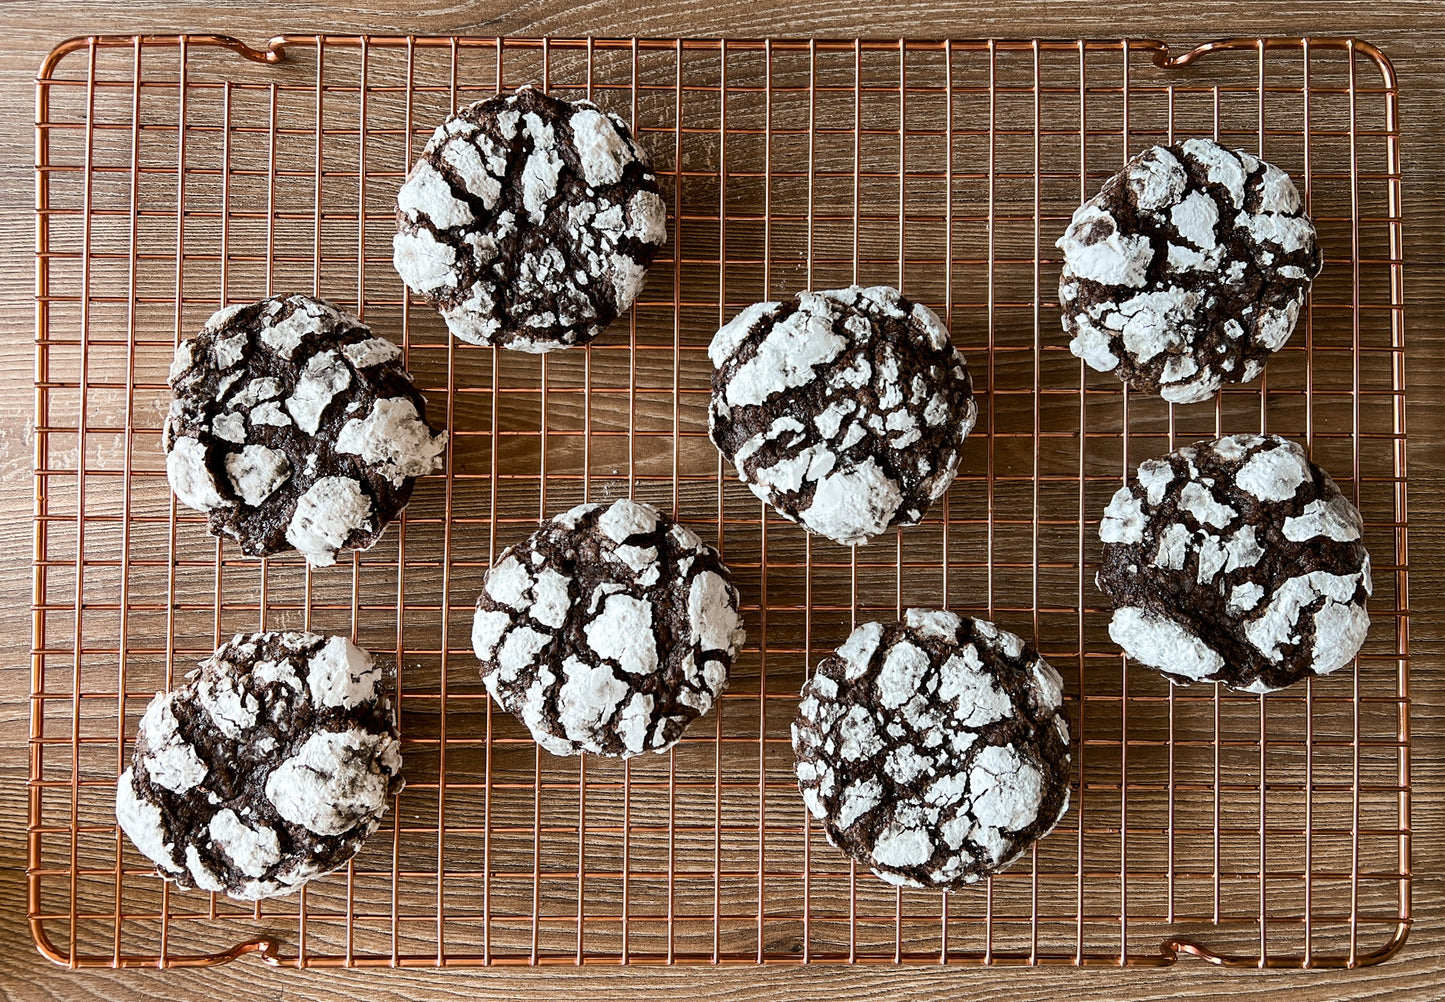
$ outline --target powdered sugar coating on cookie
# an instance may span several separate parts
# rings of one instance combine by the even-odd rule
[[[823,824],[828,839],[891,884],[954,889],[1004,869],[1032,843],[1052,830],[1068,809],[1070,785],[1069,733],[1061,677],[1021,639],[988,623],[941,610],[910,609],[903,623],[861,624],[804,686],[792,736],[799,786],[810,813]]]
[[[977,408],[966,363],[937,316],[889,287],[857,287],[799,294],[793,304],[765,303],[749,306],[715,334],[708,352],[713,366],[710,437],[754,494],[809,530],[844,544],[862,543],[892,526],[915,524],[952,481],[960,464],[962,444],[977,419]]]
[[[345,638],[290,632],[238,635],[199,665],[179,688],[156,695],[140,721],[132,764],[117,781],[116,814],[119,825],[165,879],[247,901],[291,893],[312,878],[344,865],[377,827],[389,801],[402,789],[400,745],[392,706],[383,690],[384,674],[368,654]]]
[[[725,685],[744,638],[738,593],[717,553],[688,528],[671,521],[650,505],[622,498],[608,505],[584,504],[555,517],[524,542],[505,550],[488,572],[474,618],[472,640],[489,694],[504,708],[518,717],[545,749],[561,756],[587,752],[624,757],[671,748],[694,719],[707,713]]]
[[[1269,356],[1287,341],[1321,261],[1314,230],[1295,185],[1284,171],[1241,150],[1230,151],[1208,139],[1190,139],[1168,147],[1154,146],[1137,156],[1074,213],[1070,226],[1056,244],[1065,254],[1059,294],[1071,351],[1098,371],[1113,371],[1132,387],[1180,404],[1206,400],[1225,383],[1247,382],[1258,375]]]
[[[666,211],[655,175],[623,120],[587,101],[568,102],[527,87],[462,108],[437,128],[399,192],[393,264],[408,288],[438,308],[452,333],[466,341],[536,353],[587,343],[630,307],[641,290],[647,267],[666,238]]]
[[[332,564],[341,548],[368,548],[409,499],[414,479],[440,468],[446,438],[425,423],[425,403],[400,362],[401,350],[344,312],[314,298],[292,296],[227,307],[213,316],[199,334],[178,346],[169,376],[173,397],[164,435],[168,478],[180,502],[208,514],[211,533],[234,537],[248,555],[266,555],[294,547],[316,566]]]
[[[1357,509],[1295,443],[1276,436],[1239,435],[1198,443],[1140,465],[1137,476],[1115,493],[1099,529],[1105,546],[1097,583],[1115,604],[1109,634],[1131,657],[1157,668],[1174,682],[1206,681],[1256,693],[1279,689],[1311,674],[1327,674],[1349,663],[1363,642],[1370,623],[1365,605],[1372,588],[1369,557],[1362,542],[1363,524]]]

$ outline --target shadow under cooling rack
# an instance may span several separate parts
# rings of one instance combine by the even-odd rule
[[[1402,945],[1410,924],[1405,447],[1397,90],[1389,63],[1370,45],[1346,39],[1233,40],[1174,56],[1158,41],[860,42],[284,37],[259,50],[222,37],[72,39],[50,55],[37,80],[38,251],[35,577],[30,794],[29,918],[43,954],[72,966],[210,965],[251,951],[282,965],[856,962],[1170,964],[1182,953],[1237,966],[1345,966],[1381,961]],[[857,620],[939,605],[990,618],[1031,639],[1065,677],[1074,743],[1074,806],[1057,831],[1005,874],[953,895],[897,890],[850,866],[809,823],[792,777],[788,730],[803,677]],[[250,906],[161,884],[113,824],[113,790],[145,703],[231,634],[265,627],[344,633],[396,666],[408,785],[353,865],[291,898]],[[1134,463],[1196,438],[1260,429],[1298,438],[1361,508],[1376,571],[1372,634],[1354,666],[1264,698],[1172,687],[1118,655],[1095,586],[1097,516]],[[409,509],[374,549],[315,572],[291,555],[248,560],[170,497],[160,443],[171,349],[221,305],[289,291],[324,294],[397,342],[451,441],[446,474],[420,480]],[[396,188],[433,127],[457,106],[530,81],[621,113],[651,152],[669,207],[669,239],[635,308],[591,347],[539,357],[458,345],[431,310],[411,304],[389,262]],[[468,647],[471,605],[492,556],[571,504],[624,494],[674,511],[721,547],[745,596],[749,640],[725,698],[670,754],[617,762],[552,758],[487,700]],[[750,302],[854,282],[893,284],[940,312],[969,361],[984,407],[957,483],[923,523],[853,552],[774,518],[724,470],[706,436],[707,344],[716,328]],[[1328,261],[1297,331],[1260,380],[1188,408],[1130,394],[1069,355],[1056,314],[1057,238],[1075,207],[1144,146],[1195,134],[1254,150],[1288,170],[1304,189]]]

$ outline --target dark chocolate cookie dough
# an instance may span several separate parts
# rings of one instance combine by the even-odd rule
[[[911,609],[904,623],[861,624],[835,653],[822,660],[804,688],[792,735],[799,786],[810,813],[823,824],[827,839],[888,882],[910,886],[955,888],[1002,870],[1056,825],[1068,809],[1070,786],[1069,736],[1060,676],[1018,637],[989,623],[937,610]]]
[[[552,519],[524,542],[504,551],[489,572],[477,604],[472,639],[488,691],[501,706],[521,719],[541,746],[559,756],[588,752],[622,757],[670,748],[694,719],[707,713],[727,682],[730,668],[744,639],[738,595],[718,554],[687,527],[673,522],[648,505],[622,499],[608,505],[584,504]]]
[[[1268,358],[1288,340],[1313,278],[1322,267],[1314,227],[1288,174],[1242,150],[1231,151],[1208,139],[1190,139],[1168,147],[1151,146],[1105,183],[1101,191],[1077,210],[1058,246],[1065,255],[1059,295],[1071,351],[1098,371],[1113,371],[1133,389],[1157,394],[1174,403],[1205,401],[1225,383],[1247,382],[1258,376]]]
[[[862,543],[890,527],[916,524],[933,501],[946,491],[958,470],[963,442],[976,421],[977,408],[966,363],[937,316],[889,287],[852,288],[798,294],[795,303],[759,303],[745,309],[715,335],[708,352],[713,364],[710,433],[713,441],[755,495],[809,530],[844,544]]]
[[[1115,605],[1109,635],[1132,657],[1161,671],[1174,682],[1219,682],[1257,694],[1281,688],[1312,674],[1326,674],[1347,665],[1363,643],[1369,624],[1365,603],[1372,589],[1369,556],[1361,540],[1363,526],[1358,510],[1296,444],[1276,436],[1241,435],[1201,442],[1139,465],[1136,476],[1115,494],[1099,527],[1105,545],[1097,583]]]
[[[642,287],[648,266],[666,238],[666,211],[646,156],[622,120],[587,101],[562,101],[529,86],[461,108],[436,130],[400,190],[393,264],[406,285],[440,311],[452,333],[467,342],[542,353],[588,342],[631,306]]]
[[[316,566],[332,565],[340,548],[368,549],[409,500],[415,478],[440,468],[446,433],[434,433],[425,420],[425,402],[400,362],[401,350],[351,316],[317,299],[296,295],[228,307],[212,316],[198,335],[179,344],[168,380],[174,393],[164,433],[169,483],[181,502],[208,515],[210,532],[235,538],[247,555],[269,555],[294,547]]]
[[[289,631],[236,636],[189,674],[186,684],[154,697],[140,723],[132,763],[117,783],[116,817],[133,844],[157,865],[159,875],[180,885],[252,900],[290,893],[311,879],[344,866],[378,825],[388,800],[402,789],[400,745],[392,705],[381,690],[383,674],[368,654],[346,639]]]

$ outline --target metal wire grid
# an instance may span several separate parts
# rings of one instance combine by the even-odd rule
[[[59,45],[40,70],[37,91],[36,507],[28,913],[41,953],[68,966],[204,966],[256,951],[270,964],[333,966],[807,961],[1163,965],[1185,952],[1233,966],[1354,966],[1390,957],[1409,933],[1408,641],[1400,205],[1395,76],[1378,50],[1350,39],[1233,40],[1175,56],[1155,41],[839,42],[283,37],[259,51],[217,36],[84,37]],[[1066,677],[1075,744],[1075,805],[1058,830],[1009,872],[959,894],[896,891],[844,861],[809,823],[792,779],[787,727],[807,668],[860,621],[914,605],[949,605],[1030,636]],[[231,633],[267,627],[344,632],[396,664],[408,788],[348,870],[254,908],[161,884],[113,824],[113,786],[144,703]],[[1171,687],[1116,653],[1092,581],[1097,515],[1132,464],[1193,438],[1254,429],[1297,435],[1361,506],[1376,567],[1372,636],[1353,669],[1260,699]],[[158,444],[170,350],[219,305],[297,289],[327,295],[397,340],[450,438],[446,475],[422,480],[408,511],[373,550],[318,572],[289,556],[254,561],[204,534],[203,519],[173,503]],[[526,82],[594,100],[628,117],[655,160],[671,210],[670,241],[633,313],[590,348],[539,358],[458,346],[431,311],[410,304],[388,261],[394,192],[428,131],[457,105]],[[487,700],[468,648],[470,604],[493,554],[570,504],[626,493],[660,504],[715,537],[744,591],[749,641],[728,694],[671,754],[620,762],[551,758]],[[748,302],[854,281],[891,283],[940,310],[970,361],[985,404],[961,477],[924,524],[854,551],[810,538],[770,514],[730,477],[705,437],[706,345],[713,330]],[[1053,240],[1076,205],[1144,144],[1198,133],[1259,150],[1301,179],[1329,261],[1298,331],[1258,382],[1188,409],[1129,395],[1067,354],[1055,315]]]

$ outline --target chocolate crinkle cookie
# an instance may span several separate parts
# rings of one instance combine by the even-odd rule
[[[827,839],[886,881],[909,886],[953,889],[1004,869],[1037,840],[1052,830],[1068,809],[1070,788],[1069,734],[1060,675],[1018,637],[991,624],[945,611],[910,609],[904,623],[869,622],[858,627],[835,653],[822,660],[804,688],[792,735],[799,786],[809,812],[822,823]]]
[[[960,463],[962,446],[978,415],[966,362],[936,314],[890,287],[856,287],[798,294],[794,303],[764,302],[745,309],[715,335],[708,351],[713,365],[710,434],[714,443],[752,492],[783,516],[842,544],[864,543],[890,527],[915,524],[953,481]]]
[[[1205,401],[1224,384],[1252,381],[1291,334],[1312,281],[1323,265],[1314,226],[1288,173],[1242,150],[1231,151],[1208,139],[1190,139],[1168,147],[1153,146],[1135,158],[1074,213],[1071,224],[1057,244],[1065,256],[1059,295],[1071,352],[1100,372],[1114,371],[1131,389],[1158,394],[1174,404]]]
[[[1276,436],[1241,435],[1201,442],[1144,463],[1112,499],[1099,526],[1104,552],[1096,583],[1115,605],[1109,634],[1130,657],[1154,667],[1176,683],[1217,682],[1251,693],[1270,692],[1309,676],[1332,672],[1351,662],[1370,626],[1365,604],[1372,589],[1369,556],[1361,540],[1364,527],[1358,510],[1296,444]]]
[[[244,553],[258,557],[296,548],[315,567],[334,564],[339,549],[368,549],[409,500],[415,478],[440,469],[446,436],[425,423],[425,401],[401,363],[401,350],[350,315],[316,299],[297,295],[224,308],[212,316],[198,335],[178,345],[168,380],[174,394],[164,432],[168,481],[180,502],[207,514],[211,534],[234,537]]]
[[[719,555],[691,530],[667,518],[652,506],[623,499],[608,504],[584,504],[551,519],[527,540],[504,551],[487,574],[475,615],[472,638],[489,695],[526,725],[539,745],[559,756],[589,752],[626,758],[645,751],[662,752],[677,742],[691,721],[707,713],[725,686],[744,637],[737,592]]]
[[[541,353],[588,342],[630,307],[642,288],[648,266],[666,238],[666,210],[647,157],[621,119],[587,101],[566,102],[529,86],[464,107],[437,128],[399,192],[393,264],[408,288],[439,310],[451,332],[464,341]]]
[[[141,719],[131,767],[118,778],[116,818],[135,847],[156,864],[159,875],[180,885],[252,900],[291,893],[313,878],[344,866],[378,825],[389,801],[403,787],[399,735],[391,704],[383,691],[383,672],[366,653],[346,639],[293,631],[237,635],[188,675],[186,684],[155,696]]]

